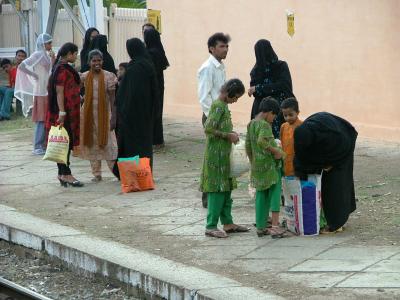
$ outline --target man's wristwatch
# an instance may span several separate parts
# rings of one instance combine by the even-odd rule
[[[64,111],[59,111],[59,116],[66,116],[66,112]]]

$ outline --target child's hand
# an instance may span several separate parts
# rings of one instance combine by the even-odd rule
[[[254,94],[255,90],[255,86],[254,86],[250,87],[250,89],[248,91],[248,96],[250,96],[250,97]]]
[[[277,160],[282,158],[282,153],[278,151],[274,154],[274,158],[277,159]]]
[[[239,142],[239,136],[236,132],[232,132],[228,134],[228,139],[230,142],[235,144]]]

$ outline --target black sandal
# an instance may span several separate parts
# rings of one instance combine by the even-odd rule
[[[74,180],[73,182],[67,182],[67,184],[72,186],[75,187],[83,187],[84,185],[83,183],[78,180]]]
[[[64,180],[60,178],[59,177],[60,184],[65,187],[69,187],[67,186],[70,185],[73,187],[83,187],[84,185],[83,183],[78,180],[75,180],[71,182]]]

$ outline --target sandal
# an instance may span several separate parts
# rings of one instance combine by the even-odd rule
[[[270,235],[269,228],[266,228],[261,230],[257,229],[257,236],[260,237],[268,235]]]
[[[271,236],[271,238],[275,239],[279,238],[283,238],[288,236],[285,229],[281,228],[278,226],[272,226],[272,227],[268,229],[269,233]]]
[[[345,228],[341,227],[336,230],[332,231],[331,232],[328,226],[325,227],[321,229],[320,230],[320,234],[332,234],[339,233],[344,231],[344,229]]]
[[[101,181],[102,181],[102,176],[100,175],[98,175],[94,177],[91,179],[92,182],[97,183]]]
[[[272,225],[272,218],[270,217],[268,217],[266,221],[267,227],[271,227]],[[253,223],[253,226],[256,227],[256,223]]]
[[[218,238],[227,238],[228,236],[225,231],[217,229],[206,229],[205,234],[206,236]]]
[[[227,233],[233,233],[246,232],[250,231],[248,230],[250,229],[244,226],[234,224],[234,227],[226,230],[223,230]]]

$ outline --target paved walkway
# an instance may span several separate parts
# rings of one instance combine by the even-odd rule
[[[343,234],[314,237],[294,237],[274,241],[270,237],[258,238],[253,227],[251,232],[233,235],[223,241],[203,236],[206,211],[201,206],[198,182],[204,146],[203,132],[198,122],[168,119],[165,128],[167,147],[164,151],[155,155],[155,175],[156,189],[149,192],[122,194],[118,183],[103,164],[105,181],[96,184],[91,182],[89,162],[73,158],[71,167],[75,176],[87,184],[82,188],[62,188],[56,181],[56,165],[31,154],[32,131],[26,130],[0,134],[0,204],[14,207],[17,211],[31,214],[58,224],[68,226],[108,241],[116,242],[181,263],[231,278],[247,286],[288,298],[335,298],[392,299],[400,297],[400,248],[396,246],[355,246],[350,242],[358,233],[352,231],[351,224]],[[238,190],[233,193],[234,203],[233,214],[235,223],[252,225],[254,218],[254,202],[249,196],[247,190],[247,176],[240,179]]]

